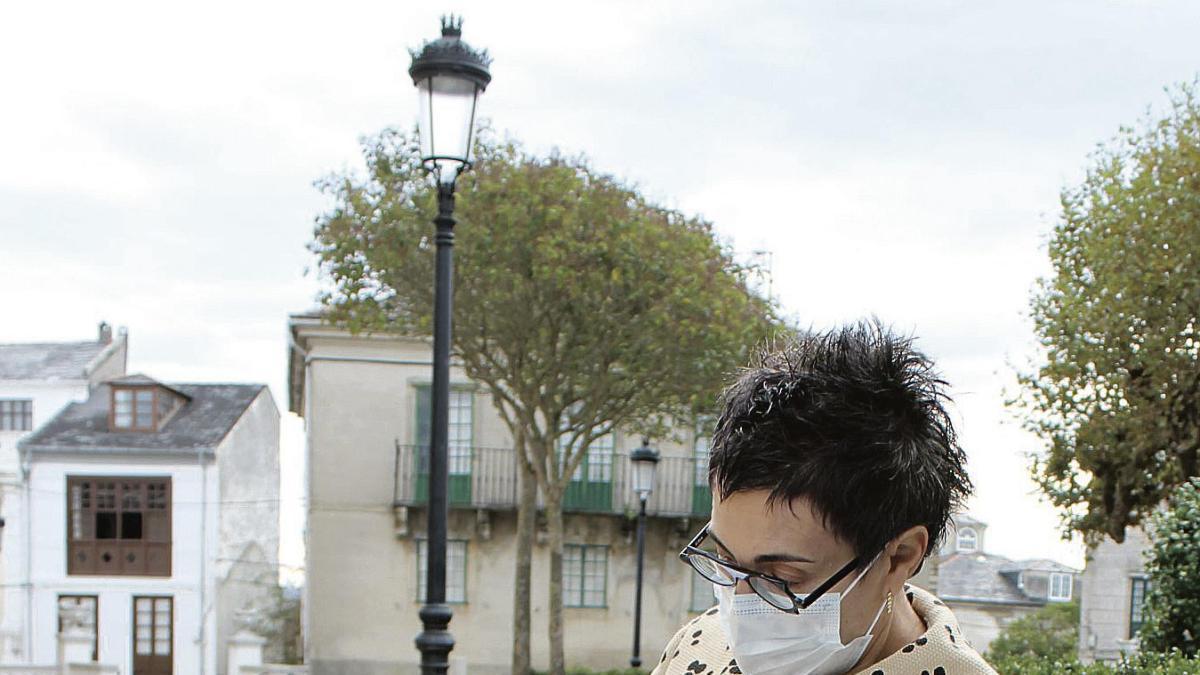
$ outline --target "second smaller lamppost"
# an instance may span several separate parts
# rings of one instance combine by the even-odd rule
[[[641,666],[640,651],[640,629],[642,598],[644,549],[647,502],[654,488],[657,464],[659,460],[659,453],[649,446],[649,439],[643,438],[642,446],[629,453],[632,466],[632,486],[639,499],[639,510],[637,528],[637,539],[636,588],[633,647],[630,663],[634,669]]]

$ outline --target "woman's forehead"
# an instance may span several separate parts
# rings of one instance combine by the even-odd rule
[[[755,556],[776,553],[786,553],[800,555],[816,560],[842,557],[852,549],[825,526],[824,520],[807,499],[798,498],[788,502],[771,500],[769,490],[737,491],[723,499],[714,499],[710,532],[740,561],[750,562]]]

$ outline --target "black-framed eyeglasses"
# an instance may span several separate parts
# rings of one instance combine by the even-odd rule
[[[806,595],[800,597],[790,589],[789,582],[774,576],[754,571],[720,559],[713,554],[699,548],[700,543],[709,535],[710,522],[680,551],[679,557],[705,579],[720,586],[731,587],[744,579],[756,594],[769,604],[779,610],[794,614],[810,606],[850,573],[858,567],[860,559],[856,557]]]

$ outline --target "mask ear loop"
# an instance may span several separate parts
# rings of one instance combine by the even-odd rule
[[[871,561],[866,567],[851,583],[841,595],[844,597],[849,594],[865,576],[879,559],[882,554],[881,550]]]
[[[893,594],[889,590],[887,598],[880,607],[864,635],[871,635],[879,619],[886,608],[890,615],[893,604]],[[842,594],[843,598],[861,581],[879,559],[884,551],[880,551],[872,560],[868,565],[853,581]]]

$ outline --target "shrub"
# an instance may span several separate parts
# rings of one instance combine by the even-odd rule
[[[1002,659],[989,658],[994,668],[1002,675],[1197,675],[1200,671],[1200,660],[1188,657],[1177,650],[1167,654],[1148,652],[1142,652],[1114,664],[1097,663],[1085,665],[1075,659],[1055,660],[1032,656],[1009,657]]]
[[[1146,620],[1139,633],[1143,649],[1165,652],[1175,648],[1190,656],[1195,656],[1200,645],[1200,561],[1200,479],[1193,478],[1174,493],[1166,510],[1154,515],[1150,529],[1153,544],[1147,554],[1147,571],[1151,579],[1145,602]]]
[[[1070,661],[1076,657],[1079,625],[1079,606],[1077,602],[1065,603],[1051,603],[1035,612],[1011,622],[989,646],[989,656],[997,661],[1022,657],[1034,657],[1049,661]]]

